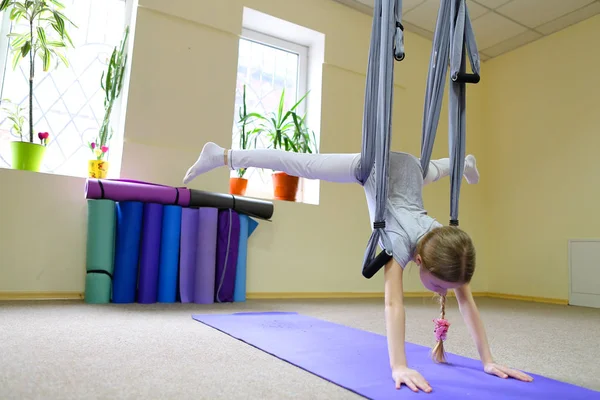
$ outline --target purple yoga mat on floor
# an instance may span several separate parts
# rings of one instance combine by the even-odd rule
[[[273,312],[268,313],[248,313],[193,315],[194,319],[349,390],[365,397],[373,399],[410,399],[414,398],[456,400],[469,399],[485,400],[494,399],[513,400],[538,399],[600,400],[600,393],[533,374],[534,382],[523,382],[512,379],[503,379],[484,373],[480,361],[448,353],[448,360],[451,365],[435,364],[429,357],[430,348],[406,342],[406,353],[410,367],[422,373],[434,390],[427,394],[423,392],[415,393],[404,386],[399,390],[395,389],[391,376],[385,336],[325,321],[295,313]]]
[[[198,232],[198,237],[196,254],[196,267],[194,293],[194,302],[200,304],[209,304],[214,303],[217,242],[217,233],[219,217],[219,210],[216,208],[199,207]]]
[[[148,304],[157,302],[158,290],[158,282],[160,259],[160,252],[161,236],[163,213],[163,205],[154,203],[147,203],[144,207],[142,226],[142,233],[138,285],[138,303]]]
[[[239,213],[231,209],[219,210],[216,267],[216,275],[214,284],[215,288],[215,301],[220,303],[223,302],[233,302],[234,297],[236,270],[239,247],[240,225]]]
[[[170,204],[184,206],[188,206],[190,202],[190,190],[186,188],[179,188],[140,181],[120,179],[95,179],[90,178],[86,179],[85,196],[88,199],[109,199],[115,201],[136,201],[157,203],[166,205]]]
[[[180,299],[182,303],[192,303],[194,299],[194,287],[196,267],[197,250],[198,244],[199,210],[195,208],[182,208],[180,246],[179,285]]]

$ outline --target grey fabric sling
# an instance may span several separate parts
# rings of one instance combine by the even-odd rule
[[[376,208],[372,233],[365,252],[362,274],[367,278],[374,276],[392,257],[390,240],[385,231],[385,215],[388,190],[388,180],[394,77],[394,60],[401,61],[405,58],[402,19],[402,0],[375,0],[370,48],[368,61],[362,134],[361,167],[359,180],[364,184],[375,167],[376,185]],[[466,128],[466,83],[479,83],[480,62],[475,39],[469,16],[466,0],[441,0],[436,25],[429,68],[424,108],[421,147],[421,163],[424,178],[427,174],[438,125],[448,66],[450,70],[449,127],[450,179],[451,188],[450,199],[450,224],[458,226],[459,198],[464,167]],[[468,53],[473,73],[466,73],[466,57]],[[380,240],[384,250],[375,258],[375,251]]]

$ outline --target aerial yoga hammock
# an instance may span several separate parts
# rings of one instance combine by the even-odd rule
[[[385,211],[388,192],[388,177],[394,78],[394,60],[401,61],[405,58],[402,18],[402,0],[375,0],[366,83],[362,138],[360,181],[364,184],[374,167],[377,192],[373,230],[365,252],[362,274],[367,278],[373,277],[392,257],[392,244],[385,231]],[[441,0],[434,36],[429,68],[424,107],[420,160],[424,178],[427,174],[440,114],[448,65],[450,66],[449,129],[450,186],[450,225],[458,226],[459,197],[464,168],[466,125],[466,83],[479,83],[480,62],[474,34],[470,20],[466,0]],[[467,53],[470,61],[472,73],[466,73],[466,63]],[[383,251],[375,257],[376,247],[381,239]]]

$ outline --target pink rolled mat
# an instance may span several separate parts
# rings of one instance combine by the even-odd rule
[[[218,208],[203,207],[199,208],[198,229],[198,236],[196,255],[196,267],[194,291],[194,302],[198,304],[209,304],[214,303],[215,283],[216,268],[218,224],[219,220],[219,212]]]
[[[86,181],[85,194],[86,199],[109,199],[115,201],[139,201],[149,203],[156,203],[166,205],[173,205],[188,206],[190,202],[190,189],[181,187],[174,187],[139,181],[120,179],[97,179],[89,178]]]
[[[181,217],[180,250],[180,263],[179,267],[180,271],[179,282],[180,298],[182,303],[192,303],[194,299],[194,292],[196,268],[196,263],[198,243],[199,210],[194,208],[183,208]]]

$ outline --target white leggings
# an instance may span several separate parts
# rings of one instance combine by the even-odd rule
[[[243,168],[264,168],[284,172],[290,175],[311,179],[315,179],[339,183],[359,183],[358,177],[361,153],[342,153],[338,154],[328,153],[320,153],[314,154],[287,152],[282,150],[268,149],[251,149],[249,150],[229,150],[228,155],[229,168],[233,170]],[[429,184],[449,175],[450,167],[449,158],[430,161],[428,172],[424,183]]]

